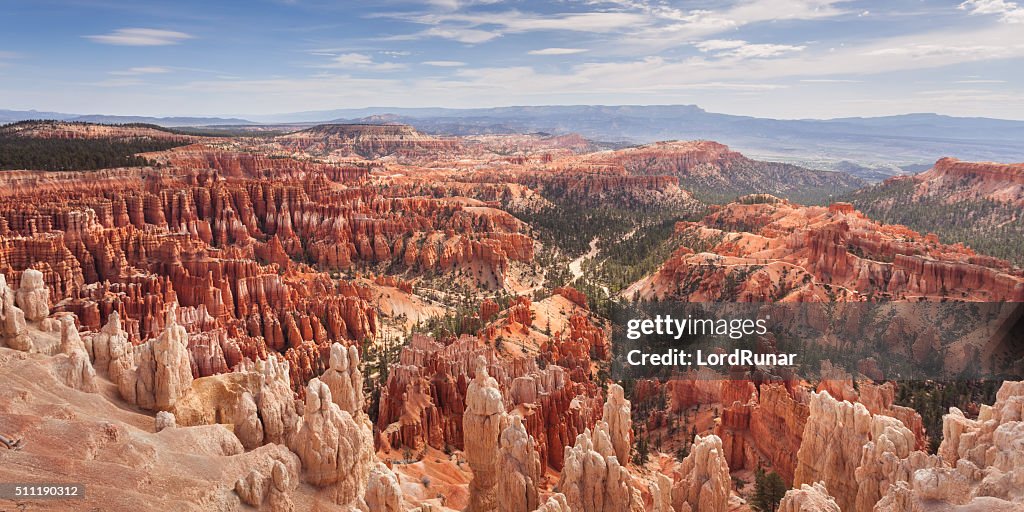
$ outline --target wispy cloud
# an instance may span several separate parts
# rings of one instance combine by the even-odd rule
[[[728,7],[690,10],[668,7],[664,3],[638,0],[631,3],[642,7],[649,20],[645,25],[637,27],[621,39],[621,47],[626,50],[640,48],[649,52],[671,48],[690,43],[694,40],[741,29],[752,24],[785,20],[790,21],[809,21],[855,15],[855,11],[850,11],[842,7],[846,0],[755,0],[734,2]]]
[[[541,49],[533,50],[526,52],[530,55],[554,56],[561,55],[566,55],[583,53],[588,51],[587,49],[575,48],[568,48],[553,47]]]
[[[500,3],[503,0],[426,0],[428,4],[444,9],[451,10],[458,10],[458,9],[473,5],[483,5]]]
[[[408,38],[413,39],[424,37],[434,37],[453,40],[463,43],[470,44],[477,44],[490,41],[501,36],[500,32],[475,29],[471,28],[434,27],[412,35]]]
[[[801,79],[800,82],[805,83],[862,83],[862,80],[842,79]]]
[[[375,62],[371,56],[363,53],[350,52],[337,55],[333,55],[328,63],[315,66],[320,68],[333,69],[363,70],[378,71],[393,71],[404,69],[407,65],[393,62]],[[317,55],[325,55],[321,52],[313,52]]]
[[[803,51],[807,47],[781,44],[755,44],[740,40],[729,40],[715,39],[695,43],[696,47],[703,52],[712,54],[717,57],[724,58],[744,59],[776,57],[791,53]]]
[[[973,59],[992,59],[1019,56],[1022,49],[1021,45],[985,44],[956,44],[935,42],[924,44],[912,44],[879,48],[868,51],[864,54],[871,57],[909,57],[915,59],[935,58],[966,57]]]
[[[1015,2],[1002,0],[967,0],[959,5],[959,9],[968,11],[972,15],[999,15],[1001,21],[1008,23],[1024,23],[1024,8]]]
[[[118,77],[120,78],[112,78],[90,83],[88,85],[107,88],[112,87],[134,87],[146,85],[144,81],[138,78]]]
[[[388,38],[394,40],[407,40],[433,37],[447,39],[469,44],[485,43],[507,34],[549,31],[559,31],[597,33],[612,33],[647,24],[649,18],[641,13],[612,11],[603,11],[572,13],[540,14],[514,10],[499,12],[455,12],[407,14],[379,14],[380,17],[397,19],[431,27],[415,33]]]
[[[95,42],[104,44],[128,46],[160,46],[177,44],[185,40],[193,38],[190,34],[176,31],[146,28],[122,28],[105,35],[88,35],[84,37]]]
[[[141,66],[139,67],[134,67],[124,70],[111,71],[110,74],[120,76],[134,76],[152,74],[159,74],[168,73],[172,70],[168,68],[157,66]]]
[[[440,60],[433,61],[424,61],[422,64],[430,66],[439,67],[462,67],[467,65],[467,63],[462,61]]]

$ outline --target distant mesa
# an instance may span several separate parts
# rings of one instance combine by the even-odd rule
[[[0,127],[0,136],[14,136],[28,138],[63,139],[151,139],[185,141],[197,140],[196,138],[176,132],[154,124],[138,123],[116,124],[104,124],[74,121],[42,120],[30,120],[17,122]]]
[[[455,139],[434,137],[419,133],[412,126],[399,124],[368,124],[325,124],[281,136],[277,140],[290,150],[319,152],[328,153],[337,156],[356,156],[371,159],[389,156],[402,157],[410,157],[427,154],[441,154],[459,149],[460,145]]]
[[[659,142],[610,152],[594,153],[586,157],[586,161],[622,166],[629,174],[646,175],[670,175],[680,177],[680,186],[691,191],[697,198],[710,202],[726,202],[738,196],[755,193],[770,193],[803,203],[819,203],[828,198],[843,195],[866,185],[865,181],[844,173],[813,170],[791,164],[753,160],[717,142],[704,140]]]

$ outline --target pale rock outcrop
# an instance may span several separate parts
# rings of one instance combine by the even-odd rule
[[[92,365],[84,344],[77,329],[74,317],[69,315],[61,319],[62,330],[61,335],[61,353],[55,356],[53,371],[68,387],[95,394],[99,389],[95,371]]]
[[[939,467],[942,463],[939,458],[914,449],[917,443],[917,435],[897,418],[880,414],[872,415],[863,404],[835,400],[828,391],[811,394],[809,407],[810,413],[803,434],[803,441],[797,454],[798,462],[794,484],[800,486],[821,483],[826,487],[842,510],[850,512],[871,512],[883,497],[899,482],[909,482],[919,469]]]
[[[195,379],[185,393],[177,400],[172,409],[179,423],[185,426],[205,425],[219,423],[228,425],[245,448],[250,450],[269,443],[285,444],[298,427],[298,416],[288,377],[288,361],[274,353],[266,361],[248,362],[238,365],[237,371]]]
[[[244,448],[250,450],[258,447],[264,444],[264,427],[259,415],[254,392],[259,389],[258,374],[235,372],[196,379],[170,410],[182,426],[194,426],[220,423],[229,426]]]
[[[335,503],[345,507],[354,507],[360,504],[365,494],[374,456],[372,434],[372,426],[367,418],[360,422],[348,412],[342,410],[333,402],[330,389],[317,378],[313,378],[306,387],[305,406],[300,428],[290,441],[289,448],[299,455],[302,465],[302,473],[305,481],[315,486],[323,488],[326,495]]]
[[[15,305],[15,293],[7,284],[5,275],[0,274],[0,340],[9,347],[15,350],[30,352],[34,347],[34,343],[28,334],[25,313]]]
[[[74,316],[66,315],[60,318],[61,326],[61,332],[60,353],[65,354],[70,354],[74,352],[87,352],[86,345],[81,336],[76,325]]]
[[[331,347],[329,369],[319,379],[329,387],[334,401],[342,410],[354,415],[363,410],[363,378],[358,366],[360,361],[358,351],[354,345],[347,347],[335,342]]]
[[[500,468],[497,485],[497,495],[500,496],[497,506],[499,512],[530,512],[539,506],[538,486],[541,475],[541,468],[535,440],[527,432],[519,416],[513,415],[509,426],[502,431],[499,440],[498,469]]]
[[[803,434],[802,442],[797,455],[797,466],[793,486],[822,482],[844,511],[854,511],[857,493],[855,472],[861,461],[862,449],[870,440],[872,416],[861,403],[838,402],[827,391],[811,393],[809,406],[810,412]]]
[[[825,486],[821,482],[817,482],[812,485],[804,484],[798,489],[788,490],[779,505],[778,512],[841,512],[839,506],[829,494]]]
[[[563,494],[560,493],[552,495],[544,504],[537,508],[535,512],[572,512],[572,511],[567,502],[566,498]]]
[[[172,304],[166,314],[165,327],[162,333],[156,338],[134,348],[134,357],[127,357],[122,359],[133,361],[134,365],[130,370],[119,362],[116,372],[120,372],[119,390],[124,399],[144,409],[155,410],[169,410],[189,388],[193,380],[189,353],[187,348],[188,334],[183,326],[178,325],[176,317],[176,306]]]
[[[607,433],[607,425],[603,422],[599,422],[592,433],[589,429],[577,436],[574,446],[565,448],[564,463],[558,487],[565,495],[566,501],[573,512],[599,512],[640,511],[644,510],[639,491],[633,487],[632,475],[619,463]]]
[[[108,320],[97,335],[92,337],[92,354],[95,367],[108,373],[111,381],[118,382],[120,375],[115,374],[120,367],[116,362],[128,355],[131,346],[127,333],[122,328],[119,314],[115,311],[109,315]]]
[[[295,512],[295,507],[291,496],[298,484],[297,480],[284,462],[277,460],[272,464],[268,473],[263,473],[256,469],[252,470],[247,476],[238,480],[235,485],[235,490],[241,500],[248,505],[270,512]]]
[[[50,291],[44,283],[43,273],[35,269],[26,269],[22,274],[19,288],[16,294],[16,301],[19,308],[24,312],[26,320],[33,322],[39,321],[49,316],[49,297]]]
[[[926,467],[914,471],[908,483],[900,483],[890,486],[888,493],[879,501],[874,510],[880,512],[916,512],[929,510],[936,506],[951,510],[1015,511],[1024,509],[1024,382],[1003,382],[996,396],[996,404],[982,406],[977,420],[967,419],[960,410],[953,407],[943,420],[943,440],[938,451],[945,465]]]
[[[674,484],[672,488],[672,505],[676,512],[725,512],[729,510],[729,498],[731,486],[731,480],[721,440],[718,436],[712,434],[704,437],[696,436],[689,454],[676,469]]]
[[[166,411],[158,411],[155,417],[155,431],[160,432],[166,429],[170,429],[177,428],[176,418],[173,413]]]
[[[472,512],[492,511],[496,509],[495,490],[497,483],[498,439],[506,420],[506,415],[502,396],[496,380],[488,374],[485,360],[480,356],[476,361],[474,379],[469,383],[466,396],[466,409],[463,416],[464,452],[468,463],[473,472],[473,478],[469,485],[470,499],[467,511]]]
[[[406,507],[402,490],[397,477],[385,464],[378,462],[370,472],[364,501],[368,512],[404,512]]]
[[[672,479],[663,473],[657,473],[655,481],[649,483],[649,489],[651,493],[653,502],[652,509],[648,512],[673,512],[672,505]]]
[[[630,401],[625,399],[623,388],[617,384],[611,384],[608,388],[608,396],[604,406],[602,420],[608,424],[608,430],[616,455],[620,461],[626,462],[630,461],[630,452],[632,444],[632,432],[631,405]]]
[[[270,356],[266,361],[261,360],[256,362],[254,370],[260,374],[262,381],[256,400],[257,409],[263,430],[263,440],[267,443],[286,444],[289,437],[297,430],[298,418],[291,388],[289,370],[289,364],[287,360],[275,354]]]
[[[940,459],[920,451],[913,451],[916,441],[915,434],[898,419],[876,414],[872,417],[871,432],[871,440],[863,446],[860,464],[855,471],[855,477],[857,484],[855,511],[870,512],[881,497],[888,493],[889,488],[897,482],[908,481],[917,469],[941,465]]]

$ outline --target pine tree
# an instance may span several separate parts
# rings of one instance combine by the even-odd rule
[[[787,491],[786,486],[780,475],[773,471],[766,474],[763,469],[758,468],[755,474],[755,490],[751,502],[752,507],[756,510],[762,512],[776,512],[782,499]]]

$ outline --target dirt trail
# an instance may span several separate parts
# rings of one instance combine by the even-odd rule
[[[596,237],[589,242],[590,249],[586,254],[582,255],[569,263],[569,269],[573,277],[569,284],[574,282],[583,276],[582,266],[585,261],[592,258],[596,258],[600,251],[597,246],[600,240],[600,237]],[[601,288],[607,296],[610,296],[610,291],[607,286],[602,285]]]
[[[573,276],[572,283],[584,275],[583,274],[582,267],[583,263],[586,259],[596,257],[599,252],[597,245],[599,242],[599,237],[596,237],[589,242],[590,250],[584,254],[569,263],[569,269]]]

